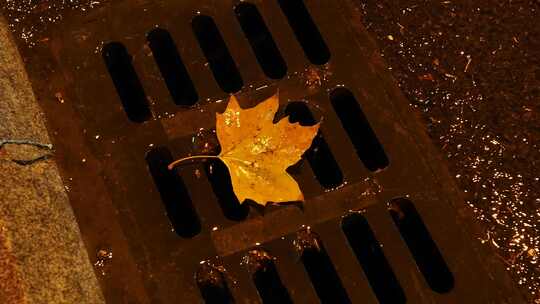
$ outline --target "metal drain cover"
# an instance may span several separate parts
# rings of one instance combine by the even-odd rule
[[[348,0],[330,1],[299,0],[203,1],[122,1],[109,4],[83,15],[73,12],[65,16],[61,26],[51,26],[46,34],[50,39],[30,49],[18,41],[34,87],[47,116],[63,177],[85,241],[91,256],[105,247],[114,253],[109,265],[97,269],[106,299],[111,303],[317,303],[516,303],[520,301],[502,273],[499,264],[477,249],[465,233],[457,209],[462,206],[452,184],[422,130],[382,64],[378,52],[360,24],[353,5]],[[281,102],[280,115],[290,114],[292,120],[308,125],[323,119],[321,131],[301,163],[289,169],[307,196],[304,205],[271,206],[263,210],[251,204],[239,205],[231,189],[228,173],[221,163],[210,162],[187,165],[170,172],[165,167],[173,159],[199,153],[216,153],[220,150],[213,133],[215,113],[223,111],[229,93],[235,93],[244,107],[254,105],[278,90]]]

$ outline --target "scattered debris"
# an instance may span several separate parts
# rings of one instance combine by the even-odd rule
[[[20,145],[29,145],[45,149],[52,150],[53,147],[52,144],[45,144],[38,142],[30,140],[20,139],[0,139],[0,148],[1,148],[5,145],[9,144]]]
[[[472,61],[472,59],[470,55],[467,55],[467,58],[468,60],[464,70],[465,74],[467,72]]]
[[[101,248],[97,250],[96,255],[96,261],[94,265],[99,272],[104,276],[108,273],[112,260],[113,254],[112,249],[106,248]]]
[[[21,145],[32,146],[37,148],[41,150],[45,150],[52,151],[53,149],[52,144],[46,144],[30,140],[22,139],[0,139],[0,150],[4,148],[5,145]],[[24,159],[16,158],[8,156],[8,160],[9,160],[15,163],[23,166],[32,164],[41,161],[48,159],[52,154],[50,151],[45,153],[28,159]]]

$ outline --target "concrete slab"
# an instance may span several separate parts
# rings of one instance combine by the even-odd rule
[[[44,123],[44,117],[36,101],[17,50],[11,39],[5,20],[0,15],[0,267],[0,303],[105,303],[85,248],[54,159],[54,152],[43,146],[11,141],[20,140],[48,144],[49,139]],[[24,162],[38,158],[37,161]]]

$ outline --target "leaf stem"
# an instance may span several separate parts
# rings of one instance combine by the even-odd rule
[[[168,165],[168,169],[171,170],[183,162],[190,160],[199,159],[219,159],[219,156],[205,155],[197,155],[195,156],[191,156],[179,159],[175,161]]]

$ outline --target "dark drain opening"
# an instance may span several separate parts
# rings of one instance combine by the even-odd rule
[[[321,65],[327,63],[330,58],[330,51],[306,7],[303,0],[278,0],[279,4],[287,19],[296,37],[309,60],[314,64]]]
[[[215,266],[204,262],[199,268],[195,277],[197,284],[205,303],[210,304],[226,304],[235,303],[229,289],[225,276],[222,270]]]
[[[254,4],[244,2],[239,4],[235,8],[235,12],[239,22],[256,56],[256,57],[264,72],[269,78],[278,79],[284,77],[287,71],[287,67],[285,62],[260,13]]]
[[[249,206],[246,204],[240,204],[232,188],[232,184],[229,172],[226,166],[220,161],[208,161],[205,167],[206,169],[206,174],[210,182],[219,204],[226,218],[236,221],[240,221],[245,219],[249,212]]]
[[[319,131],[310,148],[306,151],[305,155],[310,164],[317,179],[322,186],[328,189],[336,187],[343,183],[343,177],[342,172],[333,156],[327,143],[323,137],[321,132]],[[286,114],[289,115],[290,122],[299,122],[303,125],[312,125],[317,123],[310,110],[304,102],[290,102],[285,109]]]
[[[176,44],[168,31],[160,28],[156,28],[149,32],[147,36],[147,40],[152,51],[155,61],[158,66],[173,100],[178,105],[189,106],[195,104],[198,99],[198,96],[187,70],[178,52]]]
[[[199,219],[185,185],[181,178],[176,171],[171,171],[166,167],[174,160],[168,148],[159,147],[153,149],[147,153],[146,160],[150,171],[165,206],[168,217],[175,231],[179,236],[186,237],[192,237],[201,232],[201,225]]]
[[[253,280],[263,303],[268,304],[285,304],[292,303],[289,293],[283,284],[279,276],[272,257],[266,252],[262,250],[250,250],[246,257],[247,266],[251,269]]]
[[[454,278],[435,243],[412,202],[404,198],[398,198],[390,202],[390,213],[394,221],[413,256],[421,272],[425,278],[429,286],[435,291],[439,293],[445,293],[451,291],[454,286]]]
[[[367,168],[371,171],[375,171],[383,169],[389,165],[389,161],[385,152],[370,124],[357,101],[353,95],[348,89],[342,88],[336,88],[330,95],[332,105],[351,141],[352,142],[359,157]]]
[[[382,304],[388,304],[405,303],[406,299],[403,291],[395,275],[381,249],[381,247],[369,225],[365,217],[359,214],[352,214],[345,217],[342,222],[342,228],[351,247],[363,269],[366,276],[378,300]]]
[[[208,61],[209,65],[218,84],[226,93],[233,93],[239,91],[243,85],[243,81],[235,63],[227,48],[222,36],[214,21],[211,17],[203,15],[197,15],[192,21],[192,27],[202,51]]]
[[[142,122],[147,120],[151,117],[151,113],[144,90],[140,81],[132,64],[132,58],[123,44],[116,42],[112,42],[105,45],[102,50],[102,55],[110,75],[112,79],[125,111],[129,119],[134,122]]]
[[[351,303],[338,275],[322,243],[317,235],[307,230],[305,230],[298,233],[297,239],[295,244],[301,255],[301,259],[319,298],[322,303]]]

